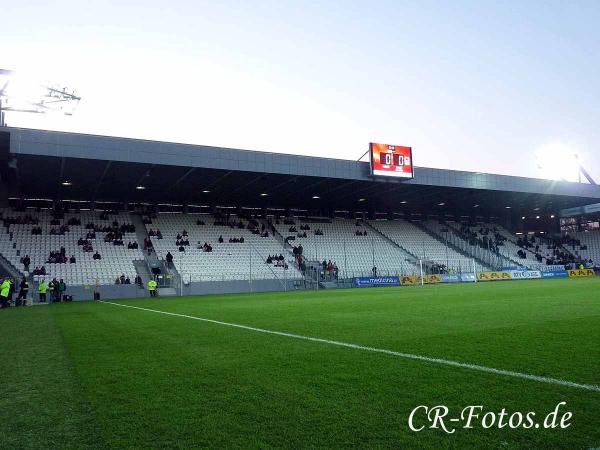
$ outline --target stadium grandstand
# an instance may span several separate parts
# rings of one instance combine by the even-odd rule
[[[600,201],[600,188],[596,185],[417,167],[412,178],[374,177],[367,162],[353,161],[17,128],[0,128],[3,204],[0,213],[5,228],[0,235],[0,261],[6,276],[29,277],[34,283],[62,278],[76,299],[89,299],[96,292],[105,298],[143,296],[149,279],[157,280],[162,295],[263,290],[313,289],[352,286],[361,277],[419,277],[423,283],[426,275],[467,275],[513,267],[540,271],[549,266],[594,267],[600,260],[600,234],[596,204]]]

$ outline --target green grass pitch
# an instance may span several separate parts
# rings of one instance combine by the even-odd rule
[[[600,447],[600,392],[293,338],[96,302],[84,302],[1,310],[0,391],[0,449],[219,448],[414,448],[587,449]],[[571,381],[587,385],[600,385],[600,276],[588,279],[543,280],[469,284],[126,300],[119,303],[289,333],[344,342]],[[563,400],[573,416],[567,429],[458,428],[452,435],[429,427],[417,433],[408,428],[409,413],[419,405],[446,405],[454,417],[468,405],[484,405],[484,411],[534,411],[542,417]]]

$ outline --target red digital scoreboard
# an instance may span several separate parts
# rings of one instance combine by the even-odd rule
[[[390,145],[386,144],[370,143],[370,152],[371,174],[377,176],[384,176],[409,179],[414,177],[412,154],[412,147]]]

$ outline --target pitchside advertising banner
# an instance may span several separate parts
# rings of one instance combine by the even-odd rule
[[[370,153],[371,171],[372,175],[402,178],[414,178],[412,154],[412,147],[407,147],[384,144],[370,143]]]
[[[544,267],[544,271],[553,271],[564,272],[565,270],[565,266],[563,265],[548,265]]]
[[[402,276],[400,279],[402,285],[411,285],[426,284],[430,284],[441,283],[442,281],[441,275],[437,274],[430,275],[424,275],[423,277],[419,276]]]
[[[474,273],[467,273],[465,274],[444,274],[440,275],[441,281],[443,283],[447,283],[468,282],[476,282],[476,277]]]
[[[482,272],[463,274],[436,274],[420,276],[403,276],[357,277],[353,278],[355,286],[360,287],[393,286],[401,286],[427,284],[467,282],[484,281],[497,281],[550,278],[585,277],[596,276],[594,269],[559,270],[555,267],[554,270],[518,270],[496,271]]]
[[[567,271],[563,268],[562,270],[558,270],[542,271],[542,278],[565,278],[569,277]]]
[[[507,280],[511,280],[512,278],[510,271],[491,271],[489,272],[477,272],[477,279],[480,281],[494,281]]]
[[[354,282],[355,286],[360,287],[365,287],[388,286],[399,286],[400,282],[399,277],[395,276],[383,276],[381,277],[354,277]]]
[[[475,273],[465,273],[467,274],[462,274],[460,275],[462,283],[463,282],[475,282],[477,281]]]
[[[458,274],[442,274],[441,277],[441,282],[444,283],[454,283],[461,282],[461,276]]]
[[[573,270],[568,270],[568,276],[571,277],[584,277],[595,276],[595,273],[593,269],[577,269]]]
[[[506,271],[482,272],[477,272],[477,279],[480,281],[498,281],[507,280],[530,279],[535,279],[542,278],[542,272],[537,270],[510,270]]]
[[[512,270],[514,271],[509,271],[510,274],[512,279],[527,279],[542,278],[541,271],[532,270],[522,271],[518,271]]]

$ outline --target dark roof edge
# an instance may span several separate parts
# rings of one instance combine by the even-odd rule
[[[4,127],[0,129],[11,133],[11,151],[16,154],[122,161],[126,162],[255,172],[284,174],[292,176],[309,176],[393,183],[518,192],[587,197],[593,199],[600,198],[600,186],[517,176],[421,167],[415,167],[415,179],[407,180],[372,178],[369,172],[369,163],[347,160],[229,148],[118,137],[13,127]]]

